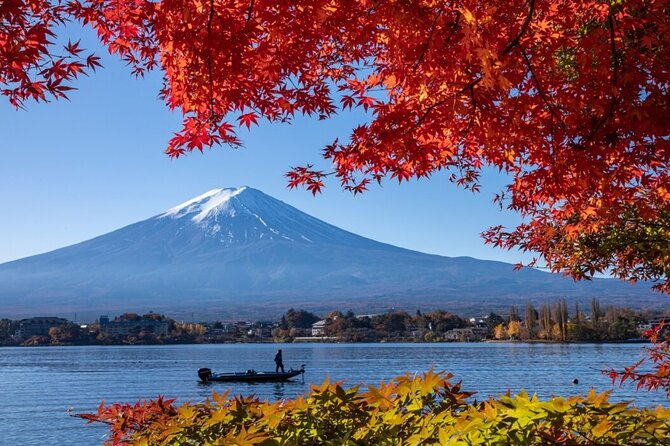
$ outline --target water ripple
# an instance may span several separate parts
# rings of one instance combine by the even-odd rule
[[[230,389],[233,394],[256,394],[264,399],[292,398],[307,391],[310,384],[319,384],[327,377],[333,381],[343,381],[348,385],[363,383],[375,384],[401,374],[423,372],[431,368],[450,371],[463,381],[464,389],[478,392],[477,399],[499,395],[510,389],[513,393],[523,389],[541,396],[586,394],[592,387],[599,391],[612,390],[614,400],[634,400],[638,406],[669,405],[663,393],[635,393],[631,387],[613,388],[609,379],[598,370],[633,364],[644,353],[640,344],[574,344],[570,345],[501,343],[455,344],[287,344],[146,346],[113,346],[0,348],[0,434],[3,444],[40,445],[47,444],[70,445],[100,445],[106,434],[106,426],[85,426],[82,420],[68,416],[66,410],[72,407],[79,412],[94,411],[102,399],[108,402],[131,402],[163,395],[196,401],[207,399],[213,390],[221,391]],[[215,383],[205,386],[197,381],[196,370],[201,367],[209,367],[216,371],[254,370],[274,370],[274,351],[282,347],[286,366],[296,368],[306,363],[305,382],[238,384]],[[579,378],[580,385],[572,385],[573,378]]]

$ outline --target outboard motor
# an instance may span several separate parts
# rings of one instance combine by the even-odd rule
[[[198,371],[198,375],[201,381],[206,382],[211,378],[212,374],[212,372],[210,368],[200,368]]]

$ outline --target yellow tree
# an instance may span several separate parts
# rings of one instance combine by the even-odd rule
[[[519,320],[513,320],[515,321],[510,321],[507,327],[507,333],[509,338],[519,339],[521,336],[521,329],[522,327],[521,322],[517,321]]]
[[[498,324],[494,329],[494,337],[499,340],[508,338],[507,330],[503,324]]]

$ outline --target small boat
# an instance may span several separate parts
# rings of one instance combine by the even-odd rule
[[[251,369],[244,372],[220,373],[212,373],[211,369],[207,368],[199,368],[198,375],[201,381],[205,383],[210,382],[275,382],[288,380],[299,375],[303,375],[304,380],[305,366],[303,363],[300,369],[294,370],[292,368],[285,372],[257,371]]]

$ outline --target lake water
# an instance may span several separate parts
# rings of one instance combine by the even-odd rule
[[[477,398],[525,389],[541,396],[585,394],[592,387],[599,391],[612,389],[609,378],[599,373],[600,369],[630,365],[643,355],[643,344],[591,344],[449,343],[445,344],[264,344],[153,346],[109,346],[0,348],[0,444],[25,445],[100,445],[108,432],[105,426],[85,426],[83,420],[67,416],[66,410],[71,407],[77,412],[93,412],[103,398],[107,402],[131,402],[163,395],[182,400],[204,400],[215,390],[231,389],[234,394],[256,394],[265,399],[290,398],[308,391],[310,384],[320,383],[328,376],[333,380],[344,380],[350,385],[361,383],[375,384],[407,372],[422,372],[432,368],[450,371],[464,382],[463,389],[478,392]],[[198,367],[211,367],[214,371],[257,370],[274,370],[273,358],[277,348],[282,348],[286,369],[306,364],[305,382],[257,384],[199,383],[196,374]],[[629,386],[613,389],[613,399],[634,400],[638,406],[670,405],[663,393],[636,392]],[[579,385],[571,384],[574,378],[579,378]]]

